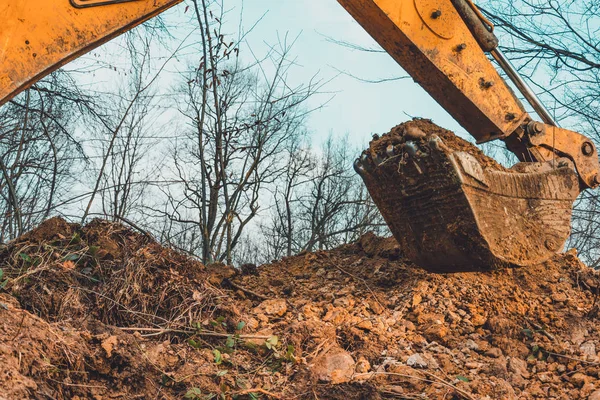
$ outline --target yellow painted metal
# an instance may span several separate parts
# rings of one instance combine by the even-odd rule
[[[175,5],[183,0],[137,0],[133,1],[63,0],[3,0],[0,4],[0,105],[59,67]]]
[[[515,131],[528,117],[522,105],[488,59],[457,12],[450,0],[337,0],[393,58],[441,105],[473,136],[480,142],[506,137]]]

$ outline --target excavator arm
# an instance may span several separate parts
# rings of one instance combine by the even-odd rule
[[[498,49],[498,41],[484,24],[470,0],[338,0],[343,6],[388,53],[445,109],[480,143],[496,139],[505,139],[508,148],[522,161],[546,161],[558,157],[567,157],[573,161],[581,181],[582,188],[596,188],[600,183],[598,156],[594,144],[586,137],[578,133],[559,128]],[[485,55],[484,50],[491,53],[546,122],[545,124],[534,122],[519,100]]]
[[[375,140],[355,165],[392,232],[408,256],[421,266],[438,271],[485,269],[508,265],[525,266],[542,262],[561,250],[570,232],[570,221],[573,202],[582,190],[600,185],[598,153],[590,139],[579,133],[560,128],[497,47],[498,43],[489,23],[470,0],[337,0],[402,67],[480,143],[501,139],[522,162],[505,171],[467,152],[452,147],[437,135],[426,135],[417,124],[407,124],[380,139]],[[535,122],[487,57],[486,52],[491,54],[545,122]]]
[[[0,6],[0,106],[54,70],[179,3],[184,0],[4,0]]]

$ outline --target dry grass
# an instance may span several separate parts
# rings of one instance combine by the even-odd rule
[[[203,265],[173,250],[164,248],[152,240],[121,225],[98,220],[93,221],[84,227],[68,224],[61,220],[53,219],[9,245],[0,254],[0,266],[10,280],[6,288],[30,311],[50,321],[60,321],[93,317],[106,324],[125,327],[142,327],[168,330],[187,329],[194,324],[211,318],[215,311],[215,297],[223,296],[222,292],[208,283]]]

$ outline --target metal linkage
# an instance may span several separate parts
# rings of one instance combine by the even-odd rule
[[[522,94],[540,117],[546,124],[559,127],[558,123],[554,119],[546,108],[541,102],[535,93],[531,89],[499,48],[496,48],[490,52],[494,58]]]

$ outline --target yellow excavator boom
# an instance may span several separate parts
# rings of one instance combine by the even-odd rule
[[[0,106],[4,103],[48,74],[65,64],[181,2],[183,0],[4,0],[0,5]]]

